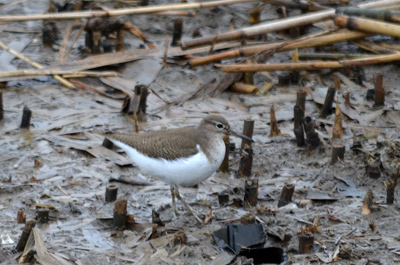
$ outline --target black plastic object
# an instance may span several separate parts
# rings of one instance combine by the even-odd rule
[[[231,250],[236,254],[238,254],[242,248],[247,248],[258,245],[265,242],[265,232],[262,225],[260,224],[243,225],[239,224],[227,224],[224,228],[218,230],[213,233],[213,237],[217,245],[223,249],[227,248]]]
[[[267,248],[258,248],[242,249],[239,255],[244,256],[248,258],[252,258],[254,264],[279,264],[283,262],[284,261],[283,256],[283,250],[282,248],[274,247],[269,247]]]

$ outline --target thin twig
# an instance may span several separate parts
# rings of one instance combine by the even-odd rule
[[[86,24],[84,23],[83,23],[80,28],[74,39],[68,49],[66,53],[64,53],[65,51],[65,49],[68,43],[69,36],[71,35],[72,31],[75,28],[72,26],[70,27],[65,36],[61,47],[60,48],[60,55],[59,62],[60,64],[64,62],[64,59],[68,57],[71,51],[74,44],[77,40],[81,34],[84,29]]]
[[[72,75],[75,77],[79,76],[82,77],[90,76],[103,77],[115,77],[120,75],[116,72],[112,71],[103,72],[87,71],[82,71],[60,70],[44,70],[38,69],[40,70],[22,70],[8,71],[0,72],[0,78],[10,77],[29,76],[34,76],[55,75]]]
[[[0,40],[0,48],[2,48],[8,52],[21,59],[35,67],[39,69],[43,69],[43,66],[31,60],[27,57],[13,50],[8,47],[2,42]],[[67,80],[58,75],[53,75],[53,77],[65,86],[74,90],[75,86]]]

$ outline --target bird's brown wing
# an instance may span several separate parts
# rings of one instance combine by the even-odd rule
[[[107,139],[119,141],[133,147],[140,152],[152,158],[164,158],[168,160],[174,160],[180,158],[190,157],[198,152],[197,145],[198,144],[195,138],[194,131],[194,127],[187,127],[189,128],[174,129],[151,132],[147,132],[136,134],[110,133],[102,133]]]

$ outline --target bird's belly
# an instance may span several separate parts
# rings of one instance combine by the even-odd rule
[[[207,157],[203,153],[199,153],[195,155],[187,158],[172,161],[163,159],[157,159],[157,163],[152,166],[147,168],[145,167],[147,166],[138,164],[140,168],[147,172],[153,176],[171,185],[188,186],[193,186],[204,181],[208,178],[218,169],[218,165],[212,164],[208,161]]]
[[[222,162],[225,151],[218,156],[218,159],[208,160],[207,156],[201,151],[194,155],[186,158],[182,158],[174,160],[168,160],[160,158],[151,158],[139,152],[135,149],[121,142],[113,140],[113,142],[118,146],[126,151],[129,156],[141,170],[166,183],[171,185],[188,186],[193,186],[209,178],[219,167]]]

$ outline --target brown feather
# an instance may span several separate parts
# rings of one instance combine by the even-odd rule
[[[165,130],[161,131],[147,132],[135,134],[113,133],[102,133],[96,132],[108,138],[112,141],[113,139],[124,143],[135,148],[138,151],[152,158],[164,158],[168,160],[171,160],[188,157],[194,155],[198,152],[197,145],[199,144],[196,140],[194,134],[195,127],[189,127],[185,128]]]

